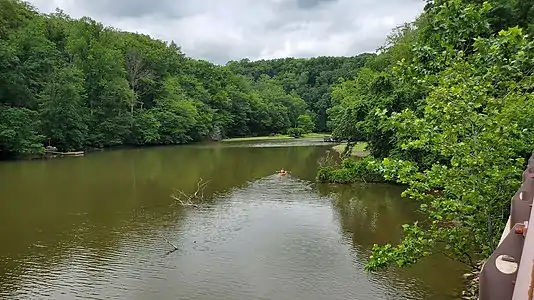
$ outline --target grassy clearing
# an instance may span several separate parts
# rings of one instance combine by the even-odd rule
[[[324,138],[322,137],[327,136],[331,134],[317,133],[307,133],[309,134],[305,134],[304,133],[303,138]]]
[[[254,141],[271,140],[292,139],[294,138],[288,135],[283,135],[279,134],[281,135],[265,136],[249,137],[235,138],[231,138],[222,140],[222,142],[230,142],[249,141]],[[307,134],[303,134],[302,138],[321,138],[326,135],[325,134],[317,133],[311,133]]]
[[[232,142],[249,141],[253,141],[272,140],[289,139],[293,138],[292,137],[285,135],[275,135],[273,136],[263,136],[251,137],[231,138],[227,139],[223,139],[222,142]]]
[[[369,155],[369,153],[366,149],[367,145],[367,143],[363,142],[358,142],[353,148],[351,154],[350,152],[350,156],[359,157],[364,157]],[[343,153],[347,144],[343,143],[335,146],[332,149],[341,154]]]

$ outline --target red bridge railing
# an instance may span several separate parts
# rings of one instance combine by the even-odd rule
[[[479,300],[533,300],[534,290],[534,230],[529,230],[529,224],[534,224],[534,216],[531,212],[534,195],[534,152],[523,174],[523,181],[521,186],[512,198],[510,216],[504,229],[498,246],[483,266],[480,274],[479,291]]]

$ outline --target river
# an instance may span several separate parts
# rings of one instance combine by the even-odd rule
[[[429,258],[414,267],[402,270],[390,269],[374,273],[364,272],[364,266],[373,243],[396,242],[400,237],[400,225],[418,218],[415,204],[400,197],[401,187],[377,184],[344,186],[313,183],[318,161],[330,148],[322,143],[304,139],[283,141],[226,143],[106,151],[81,157],[47,160],[0,163],[0,299],[188,299],[209,300],[304,299],[308,300],[349,299],[373,300],[381,299],[452,299],[462,288],[462,266],[438,256]],[[170,196],[176,188],[188,193],[194,192],[199,178],[210,180],[205,190],[206,203],[200,207],[180,207]],[[289,170],[290,176],[278,177],[274,172],[282,167]],[[178,250],[171,252],[172,248],[165,239],[176,245]]]

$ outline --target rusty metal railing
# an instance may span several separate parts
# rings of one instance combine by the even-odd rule
[[[510,216],[508,221],[503,231],[500,242],[498,246],[483,266],[480,274],[479,291],[479,300],[533,300],[534,278],[534,230],[529,231],[529,224],[534,224],[534,214],[531,214],[531,210],[534,196],[534,153],[533,153],[523,174],[523,181],[521,186],[512,198]]]

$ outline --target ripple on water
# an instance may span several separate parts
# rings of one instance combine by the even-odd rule
[[[360,299],[365,300],[388,299],[420,299],[423,295],[416,282],[392,280],[386,277],[364,273],[362,255],[352,247],[340,231],[339,223],[333,212],[331,199],[319,196],[308,183],[289,176],[285,177],[269,176],[222,197],[214,204],[203,209],[187,211],[186,216],[164,228],[155,226],[150,218],[141,218],[146,229],[124,235],[122,231],[102,231],[95,234],[121,237],[117,239],[96,238],[110,242],[95,244],[86,239],[76,239],[46,251],[57,251],[57,255],[48,255],[46,259],[36,254],[27,256],[19,263],[24,267],[16,282],[10,285],[1,284],[0,296],[12,299],[73,299],[78,297],[88,299],[215,299],[219,300],[294,299]],[[178,251],[165,255],[169,247],[160,236],[166,237],[179,246]],[[84,234],[73,229],[73,234]]]

